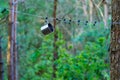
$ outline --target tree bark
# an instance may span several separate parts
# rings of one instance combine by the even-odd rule
[[[104,20],[105,28],[108,28],[108,7],[107,0],[104,0]]]
[[[16,24],[17,16],[16,12],[17,10],[17,6],[16,5],[18,4],[15,4],[17,0],[10,0],[10,10],[9,19],[8,36],[9,34],[8,39],[8,44],[7,59],[8,73],[8,80],[18,80],[17,75],[17,51],[16,48],[17,50],[16,45],[16,29],[17,25]]]
[[[120,80],[120,24],[115,24],[113,23],[118,23],[120,20],[120,7],[119,9],[120,4],[120,0],[112,0],[112,19],[111,34],[111,39],[110,54],[110,76],[111,80]]]
[[[17,10],[17,2],[14,6],[14,11],[15,9],[14,14],[14,41],[13,46],[14,46],[13,51],[14,53],[13,54],[14,58],[13,56],[14,66],[14,73],[15,77],[14,75],[14,80],[18,80],[18,75],[17,64],[18,66],[17,61],[17,57],[18,59],[17,52],[17,44],[16,46],[17,40],[16,42],[17,29],[16,30],[17,26],[17,23],[16,25],[17,21],[17,12],[16,14]],[[17,0],[14,0],[15,3]]]
[[[57,31],[56,28],[56,16],[57,4],[58,0],[54,0],[54,10],[53,14],[54,20],[54,41],[53,46],[54,46],[53,59],[53,76],[52,74],[53,78],[57,78],[56,77],[57,66],[55,62],[58,58],[58,54],[57,49],[58,51],[58,46],[56,44],[58,37]]]

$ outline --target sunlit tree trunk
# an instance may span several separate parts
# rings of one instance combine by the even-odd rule
[[[108,9],[107,0],[104,0],[104,24],[107,29],[108,27],[108,21],[107,23],[108,19]]]
[[[16,45],[16,26],[17,28],[16,21],[17,17],[16,13],[17,9],[17,5],[16,7],[17,4],[15,4],[17,0],[10,0],[10,10],[9,19],[9,23],[8,27],[9,25],[8,30],[9,32],[8,33],[9,37],[8,35],[8,44],[7,59],[8,73],[8,80],[18,80],[17,75],[17,52],[16,48],[17,50]]]
[[[89,12],[90,22],[94,21],[93,20],[93,5],[92,0],[89,0]]]
[[[110,76],[111,80],[120,80],[120,24],[117,23],[120,21],[120,0],[112,0],[112,23],[113,23],[111,27],[111,40],[110,55]]]

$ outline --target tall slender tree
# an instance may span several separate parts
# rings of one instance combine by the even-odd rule
[[[10,10],[9,19],[9,23],[8,27],[9,25],[8,29],[9,27],[8,32],[9,30],[8,35],[9,35],[8,38],[8,47],[7,58],[8,72],[8,80],[18,80],[17,75],[17,58],[16,43],[16,28],[17,24],[16,26],[17,14],[16,16],[17,12],[16,14],[17,8],[17,2],[16,4],[17,0],[10,0]]]
[[[93,4],[92,0],[89,0],[89,9],[90,7],[89,11],[90,17],[90,22],[94,21],[93,20]]]
[[[54,20],[54,41],[53,46],[54,46],[53,59],[53,78],[56,78],[56,74],[57,68],[55,62],[58,58],[58,54],[57,49],[58,51],[58,46],[56,44],[58,37],[57,31],[56,28],[56,18],[57,4],[58,0],[54,0],[54,10],[53,14]]]
[[[120,24],[117,23],[120,21],[120,7],[119,9],[120,4],[120,0],[112,0],[112,19],[111,34],[111,39],[110,54],[110,74],[111,80],[120,80]]]
[[[103,4],[104,2],[104,20],[105,28],[108,28],[108,7],[107,0],[104,0]]]

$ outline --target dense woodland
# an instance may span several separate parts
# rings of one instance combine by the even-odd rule
[[[13,55],[16,59],[15,67],[13,68],[8,68],[12,66],[11,64],[9,67],[10,61],[9,63],[10,57],[11,52],[9,52],[10,42],[10,36],[11,24],[9,19],[11,14],[9,13],[11,12],[10,1],[15,1],[17,0],[0,0],[0,80],[120,80],[120,76],[119,65],[120,67],[119,58],[119,49],[120,48],[116,49],[118,43],[113,43],[120,37],[116,37],[113,39],[115,35],[119,35],[119,24],[113,24],[115,20],[119,21],[120,17],[119,18],[120,11],[119,7],[120,1],[118,0],[18,0],[16,4],[17,8],[15,12],[17,19],[15,23],[17,27],[16,28],[16,42],[13,47],[16,46],[16,54],[18,55]],[[41,27],[47,24],[47,23],[51,23],[54,27],[54,32],[47,35],[43,34],[40,29]],[[11,75],[12,71],[10,69],[16,69],[18,73]],[[12,79],[11,76],[17,76],[17,79]],[[113,66],[118,62],[118,67]],[[114,32],[118,32],[118,34],[112,33],[111,30]],[[112,34],[112,38],[110,37],[110,33]],[[118,61],[114,61],[114,59],[118,59]],[[112,72],[113,69],[117,71]],[[115,19],[112,18],[116,15]],[[111,8],[115,5],[116,7]],[[115,56],[116,53],[116,57],[110,57]],[[113,50],[114,48],[115,46],[115,50]],[[111,28],[112,25],[112,30]]]

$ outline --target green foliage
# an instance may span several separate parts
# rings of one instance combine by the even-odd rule
[[[110,30],[104,28],[104,24],[102,22],[93,27],[93,24],[89,23],[86,25],[82,23],[81,21],[80,26],[76,25],[69,25],[63,24],[58,22],[57,26],[58,38],[56,44],[58,47],[58,54],[59,58],[53,63],[53,50],[54,50],[53,43],[54,39],[53,36],[54,32],[46,36],[43,35],[40,30],[40,27],[44,25],[43,23],[40,23],[40,17],[36,17],[31,15],[18,14],[18,18],[17,37],[18,57],[19,67],[18,65],[19,76],[20,80],[106,80],[110,80],[109,73],[109,60],[108,51],[110,40],[110,35],[109,37]],[[37,1],[31,0],[26,0],[25,3],[19,3],[18,9],[20,12],[43,16],[45,17],[48,16],[52,16],[53,10],[53,0],[35,0]],[[69,14],[64,16],[69,18],[71,18],[71,15],[76,14],[75,9],[73,9],[73,3],[75,3],[75,0],[70,1],[68,0],[59,0],[58,11],[58,15],[62,16],[66,13],[68,13]],[[0,33],[3,37],[4,35],[3,43],[4,53],[6,53],[7,45],[7,35],[8,37],[7,30],[7,24],[5,25],[0,25]],[[56,73],[57,77],[54,79],[52,79],[52,75],[53,69],[52,67],[54,63],[57,65],[57,69]],[[81,20],[87,19],[83,17],[83,12],[81,9],[77,11],[79,12],[77,13],[82,14],[77,16],[78,19],[80,17]],[[4,13],[5,14],[0,13],[0,19],[5,17],[6,16],[7,16],[9,11],[8,11]],[[4,0],[4,4],[0,3],[2,6],[6,7],[6,3]],[[6,54],[4,54],[4,59],[6,59]],[[79,36],[80,29],[82,31]],[[7,76],[7,72],[6,70],[5,76]],[[67,33],[69,30],[70,34]],[[70,14],[70,10],[72,10],[71,12]],[[1,8],[0,11],[2,10]]]
[[[106,58],[105,55],[107,55],[107,50],[104,48],[103,50],[103,45],[105,41],[105,37],[100,37],[97,41],[100,43],[92,42],[87,42],[85,46],[85,49],[80,52],[81,53],[76,56],[73,56],[67,53],[65,53],[65,49],[60,56],[58,64],[58,73],[57,71],[58,78],[56,80],[83,80],[109,80],[109,76],[107,68],[109,67],[108,61],[107,63],[105,62]]]
[[[85,44],[84,49],[81,51],[78,52],[80,53],[75,56],[74,55],[69,53],[67,49],[64,47],[66,43],[66,42],[63,38],[63,34],[60,32],[58,32],[59,38],[57,42],[56,43],[59,47],[58,53],[59,55],[59,59],[56,61],[55,62],[57,65],[57,70],[56,75],[57,73],[57,78],[54,80],[110,80],[108,72],[109,72],[109,63],[105,60],[108,60],[108,53],[106,48],[107,48],[105,44],[107,39],[106,36],[99,36],[96,40],[95,36],[91,39],[95,39],[94,41],[90,41],[88,40]],[[54,34],[49,34],[51,35],[45,36],[43,40],[40,48],[35,50],[34,53],[31,54],[30,58],[31,62],[31,66],[27,68],[27,72],[21,80],[50,80],[52,79],[51,74],[52,76],[52,63],[53,65],[52,59],[53,49],[52,42],[53,44],[53,39],[51,36]],[[98,35],[103,35],[101,34],[95,34]],[[70,44],[70,49],[72,48]],[[94,32],[93,30],[92,34]],[[100,29],[99,30],[100,32]]]

